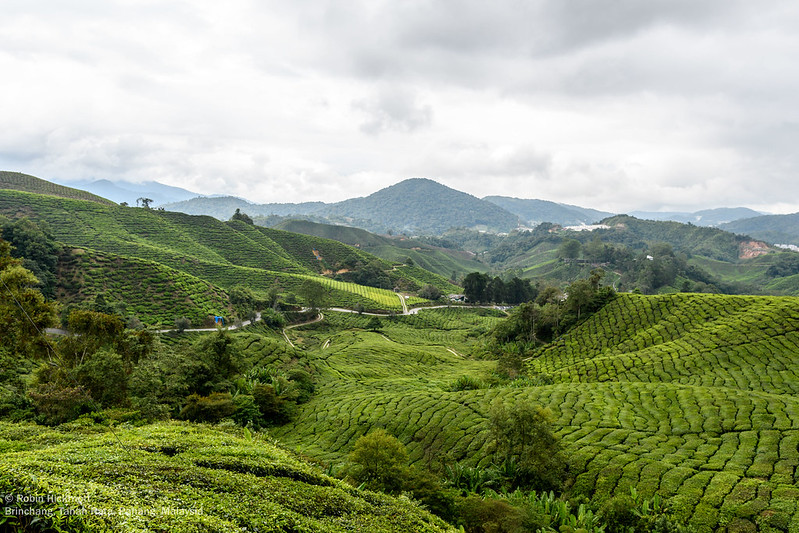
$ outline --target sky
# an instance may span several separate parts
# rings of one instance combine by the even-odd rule
[[[799,212],[799,67],[799,4],[791,0],[400,0],[189,0],[2,0],[0,14],[0,170],[22,171],[48,180],[153,180],[207,194],[231,194],[256,202],[336,201],[367,195],[407,178],[425,177],[476,196],[498,195],[549,200],[615,212],[744,206],[770,213]]]

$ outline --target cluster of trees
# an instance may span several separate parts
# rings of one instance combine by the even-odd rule
[[[506,282],[498,276],[492,278],[488,274],[477,272],[471,272],[464,277],[462,284],[467,301],[474,303],[505,303],[513,305],[528,301],[536,297],[537,289],[529,281],[514,277]]]
[[[572,283],[563,291],[556,287],[550,286],[540,289],[535,300],[523,303],[513,310],[509,318],[496,326],[492,332],[490,350],[499,356],[503,372],[515,377],[521,369],[521,358],[542,344],[549,342],[587,318],[616,296],[615,291],[610,287],[600,285],[605,272],[600,269],[594,269],[588,279],[581,279]]]
[[[785,253],[780,253],[774,263],[767,269],[766,274],[771,277],[784,277],[799,274],[799,254],[792,252],[783,252]]]
[[[281,369],[257,367],[248,361],[235,339],[224,330],[202,336],[192,343],[178,342],[162,345],[150,330],[129,328],[121,316],[96,310],[71,309],[65,324],[71,334],[49,339],[44,333],[45,328],[59,325],[58,305],[44,298],[35,275],[24,267],[21,259],[13,257],[10,243],[0,240],[0,339],[0,417],[16,420],[31,419],[47,424],[61,424],[85,414],[115,408],[134,409],[144,418],[175,418],[212,422],[227,418],[256,427],[282,423],[290,418],[297,404],[306,401],[313,391],[313,379],[307,370],[297,364]],[[249,301],[244,292],[242,298]]]

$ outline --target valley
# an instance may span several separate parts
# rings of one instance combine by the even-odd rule
[[[502,236],[459,229],[433,236],[394,236],[309,221],[284,221],[276,228],[260,226],[241,213],[225,221],[163,210],[125,206],[34,178],[3,173],[0,202],[0,275],[5,293],[0,303],[0,492],[11,496],[0,523],[14,531],[421,531],[590,531],[799,532],[799,275],[792,254],[720,229],[620,216],[605,219],[606,229],[574,233],[552,223]],[[389,480],[368,477],[356,451],[381,434],[395,454]],[[73,335],[45,338],[39,331],[61,325]],[[242,327],[213,329],[215,316]],[[547,450],[549,477],[536,449]],[[448,294],[467,295],[469,304],[449,300]],[[32,269],[47,282],[36,284]]]

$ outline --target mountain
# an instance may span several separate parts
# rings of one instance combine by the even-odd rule
[[[138,183],[127,181],[111,181],[103,179],[100,180],[82,180],[67,182],[61,182],[62,185],[70,185],[90,192],[118,203],[125,203],[136,206],[138,198],[148,198],[152,200],[151,206],[158,206],[168,203],[181,201],[200,196],[199,194],[182,188],[165,185],[155,181],[149,181]]]
[[[482,198],[518,216],[529,225],[534,225],[544,222],[549,222],[562,225],[571,225],[592,224],[602,219],[613,215],[613,213],[605,212],[566,204],[562,204],[549,201],[533,199],[521,199],[512,197],[496,196],[489,196]]]
[[[634,211],[629,214],[640,219],[663,221],[671,221],[694,224],[699,226],[714,227],[727,223],[741,219],[760,216],[762,213],[743,207],[729,208],[725,207],[691,212],[656,212]]]
[[[721,225],[720,228],[735,233],[744,233],[771,243],[780,244],[788,244],[799,245],[799,212],[794,214],[778,215],[767,215],[739,220]]]
[[[381,233],[394,232],[410,234],[440,234],[451,228],[461,227],[499,232],[507,232],[517,227],[519,223],[518,216],[492,203],[423,178],[415,178],[406,180],[365,197],[349,199],[341,202],[330,204],[311,202],[296,204],[251,204],[237,198],[201,198],[164,205],[165,209],[193,214],[207,214],[223,220],[230,218],[237,208],[252,216],[311,216],[315,220],[358,227],[373,232]]]
[[[178,202],[169,203],[163,206],[166,210],[195,215],[207,215],[222,220],[227,220],[239,209],[252,217],[276,215],[281,216],[293,216],[315,214],[328,205],[322,202],[286,203],[255,204],[241,198],[230,196],[222,197],[198,197]]]
[[[13,190],[41,194],[66,198],[85,200],[102,204],[109,205],[114,204],[107,199],[82,190],[56,184],[36,177],[21,173],[16,172],[0,171],[0,189]]]
[[[462,227],[507,232],[519,226],[517,216],[491,203],[424,178],[412,178],[388,187],[363,198],[356,198],[330,205],[323,212],[327,217],[359,220],[375,229],[384,231],[392,229],[411,234],[440,234],[453,227]]]

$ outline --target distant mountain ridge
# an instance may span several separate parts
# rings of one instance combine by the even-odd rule
[[[570,225],[591,224],[614,215],[613,213],[537,199],[521,199],[513,197],[497,196],[487,196],[482,199],[493,203],[518,216],[529,225],[534,225],[545,222],[549,222],[562,225]]]
[[[774,244],[788,244],[799,245],[799,213],[779,215],[766,215],[743,219],[720,225],[720,229],[736,233],[744,233],[756,238],[761,239]]]
[[[126,181],[112,181],[105,179],[98,180],[81,180],[68,182],[64,181],[58,182],[62,185],[74,187],[82,189],[117,203],[125,203],[135,206],[138,198],[148,198],[152,200],[151,206],[161,206],[168,203],[183,201],[200,196],[201,194],[178,187],[166,185],[156,181],[148,181],[137,183]]]
[[[252,204],[237,198],[199,198],[165,205],[164,209],[193,214],[207,214],[223,220],[229,219],[237,208],[252,216],[313,216],[333,223],[349,225],[379,233],[400,232],[411,234],[440,234],[454,227],[460,227],[498,232],[508,232],[518,227],[520,222],[516,215],[492,203],[425,178],[412,178],[380,190],[366,197],[354,198],[335,203],[311,202],[295,204]]]
[[[639,219],[661,221],[672,221],[686,223],[690,223],[698,226],[713,227],[718,227],[724,224],[742,219],[761,216],[763,213],[744,207],[735,207],[733,208],[724,207],[720,208],[708,209],[694,212],[657,212],[635,211],[628,214]]]

